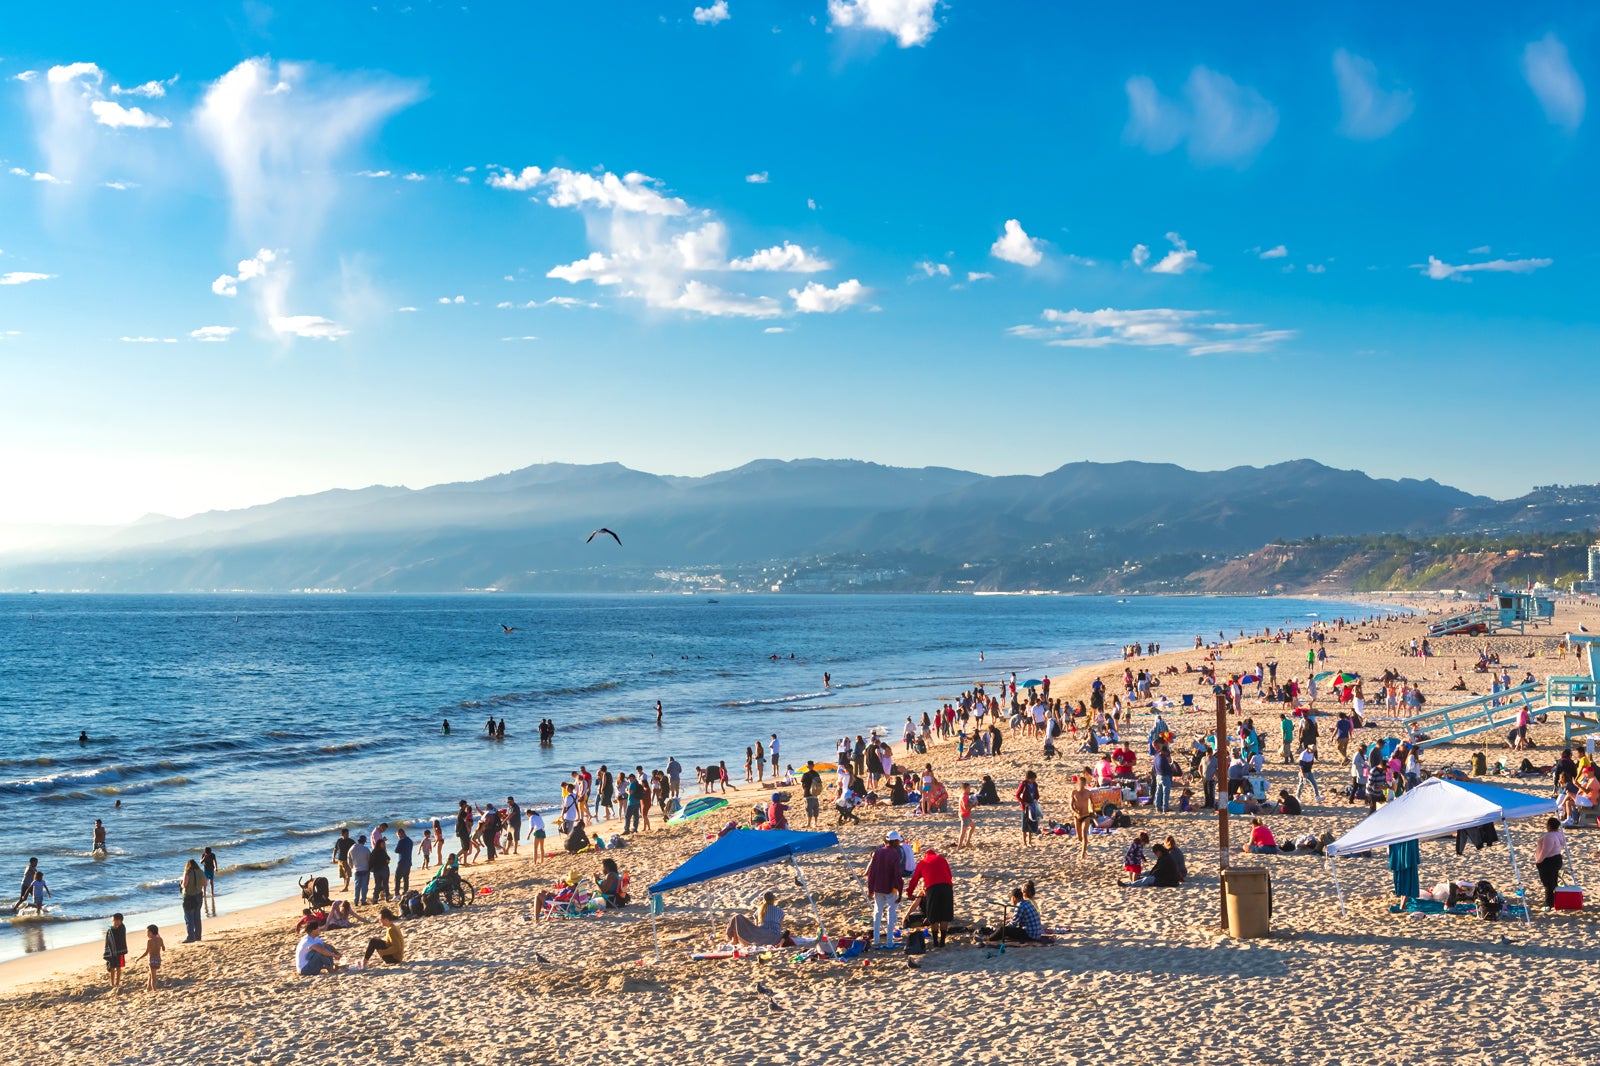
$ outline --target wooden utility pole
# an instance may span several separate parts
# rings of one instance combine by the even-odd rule
[[[1228,738],[1228,723],[1227,719],[1228,697],[1223,686],[1219,684],[1213,687],[1216,718],[1216,789],[1218,824],[1220,925],[1225,932],[1228,928],[1225,879],[1229,861],[1228,769],[1230,748]]]

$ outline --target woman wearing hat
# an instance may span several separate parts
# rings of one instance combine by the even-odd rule
[[[547,906],[552,903],[563,903],[573,900],[576,895],[579,876],[576,870],[569,870],[565,877],[548,889],[540,889],[536,894],[534,916],[535,922],[539,921],[546,912]]]

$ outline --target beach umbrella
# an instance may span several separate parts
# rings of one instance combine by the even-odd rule
[[[1022,687],[1027,688],[1041,687],[1043,683],[1041,680],[1035,679],[1030,679],[1022,682]]]
[[[1246,674],[1239,678],[1240,685],[1259,684],[1261,680],[1260,676],[1255,674]]]

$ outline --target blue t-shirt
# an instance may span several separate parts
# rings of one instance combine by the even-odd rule
[[[394,850],[399,868],[411,866],[414,843],[414,838],[407,836],[397,839]]]

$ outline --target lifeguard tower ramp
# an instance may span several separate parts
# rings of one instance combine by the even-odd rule
[[[1429,628],[1430,638],[1452,635],[1484,635],[1507,632],[1525,633],[1528,623],[1554,618],[1554,601],[1529,592],[1494,590],[1491,594],[1489,603],[1477,606],[1434,623]]]
[[[1587,661],[1588,671],[1587,675],[1553,676],[1547,680],[1546,712],[1563,714],[1565,742],[1569,745],[1577,739],[1600,733],[1600,706],[1597,702],[1597,692],[1600,688],[1600,676],[1597,672],[1597,658],[1596,645],[1600,643],[1600,636],[1580,633],[1567,635],[1567,642]]]
[[[1417,746],[1425,749],[1493,730],[1507,730],[1516,723],[1522,708],[1527,707],[1530,714],[1540,713],[1546,699],[1546,686],[1533,683],[1504,690],[1498,693],[1477,697],[1400,720],[1408,733],[1418,732],[1426,736]]]

